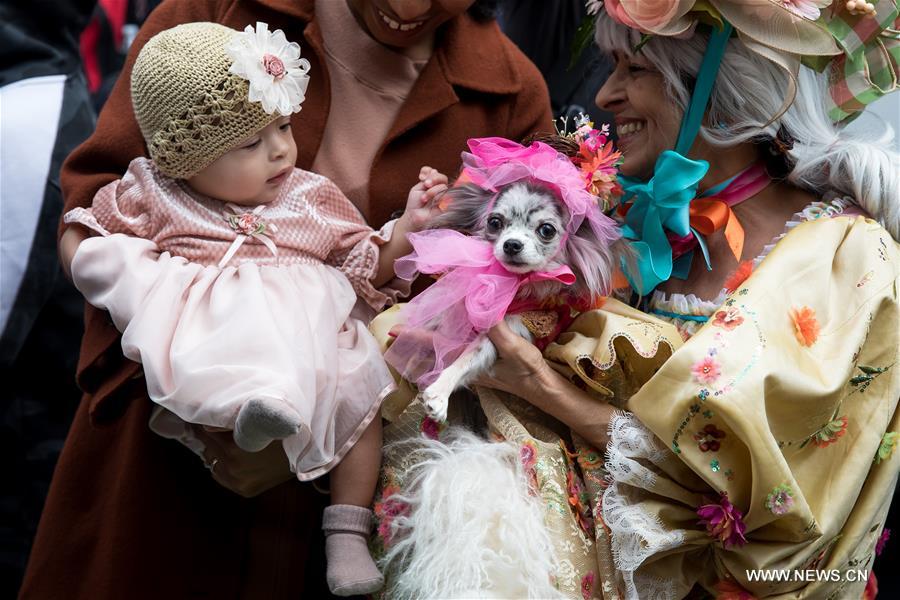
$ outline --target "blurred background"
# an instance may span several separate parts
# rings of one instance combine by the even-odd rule
[[[73,379],[82,330],[83,300],[62,273],[57,260],[56,234],[63,203],[59,185],[59,168],[68,153],[89,136],[140,25],[161,0],[0,0],[0,379],[3,389],[0,411],[0,440],[6,483],[0,499],[0,598],[11,598],[16,595],[54,467],[80,396]],[[571,118],[583,111],[598,124],[612,120],[593,104],[593,97],[610,72],[610,67],[590,45],[570,67],[572,41],[586,15],[583,0],[498,0],[498,22],[503,30],[537,66],[547,81],[555,116]],[[886,121],[900,130],[900,93],[877,101],[851,128],[882,130]],[[894,539],[875,563],[883,598],[900,598],[900,577],[884,567],[900,564],[899,544]],[[898,525],[896,502],[888,526]]]

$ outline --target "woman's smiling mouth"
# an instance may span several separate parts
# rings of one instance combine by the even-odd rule
[[[425,20],[412,21],[406,22],[396,20],[381,10],[376,8],[378,15],[385,24],[391,29],[397,31],[397,30],[405,32],[417,29],[424,24]]]

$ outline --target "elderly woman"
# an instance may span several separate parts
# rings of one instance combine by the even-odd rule
[[[451,436],[450,450],[426,444],[427,464],[406,471],[402,461],[389,462],[386,482],[401,485],[408,508],[390,511],[388,557],[401,565],[394,590],[414,596],[402,565],[415,564],[423,596],[477,589],[502,590],[503,567],[520,561],[521,594],[535,590],[533,572],[545,567],[532,549],[550,549],[552,587],[567,597],[683,598],[692,591],[728,597],[860,598],[865,588],[898,475],[900,426],[898,361],[900,258],[900,157],[890,149],[891,133],[860,139],[833,125],[897,81],[896,63],[887,59],[899,42],[889,29],[899,15],[897,2],[766,2],[610,1],[597,17],[596,42],[617,66],[595,100],[613,114],[623,154],[624,233],[632,242],[639,264],[626,272],[644,315],[610,299],[602,309],[583,314],[543,355],[501,325],[490,333],[503,358],[479,392],[492,432],[514,443],[507,454],[463,435]],[[523,550],[512,532],[535,525],[526,505],[505,525],[513,501],[488,484],[476,489],[456,472],[444,490],[467,490],[466,519],[466,534],[480,538],[478,560],[494,565],[484,570],[448,558],[450,548],[471,548],[471,543],[429,528],[416,513],[457,508],[435,500],[442,474],[468,454],[482,457],[467,464],[487,465],[493,457],[522,459],[515,471],[521,495],[540,498],[545,532]],[[444,567],[428,543],[440,539]],[[829,69],[830,80],[799,62]],[[501,501],[507,504],[491,513],[480,506]],[[546,413],[542,417],[513,395]]]

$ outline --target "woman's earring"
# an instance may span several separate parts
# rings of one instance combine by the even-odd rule
[[[784,179],[792,172],[796,164],[796,160],[790,153],[794,146],[794,139],[782,124],[778,130],[775,137],[764,142],[765,151],[762,157],[767,172],[772,179]]]

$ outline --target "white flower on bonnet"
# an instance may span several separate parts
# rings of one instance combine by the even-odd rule
[[[243,32],[235,35],[225,48],[227,54],[234,62],[228,71],[249,81],[249,101],[260,102],[265,112],[271,114],[277,111],[284,117],[301,110],[301,104],[304,100],[309,78],[308,73],[310,66],[309,61],[300,58],[301,49],[297,43],[289,43],[281,29],[269,33],[267,23],[257,22],[256,29],[248,25]]]

